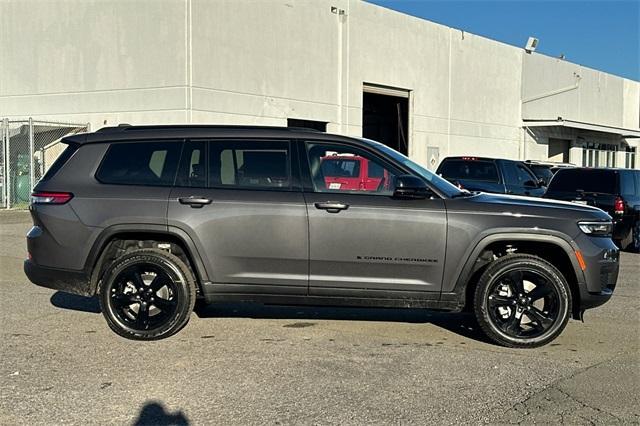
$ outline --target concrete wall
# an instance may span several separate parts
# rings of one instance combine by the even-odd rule
[[[539,119],[554,120],[558,117],[565,119],[610,126],[636,129],[640,128],[640,84],[636,81],[629,80],[562,60],[534,53],[523,55],[523,106],[522,111],[523,119]]]
[[[438,147],[441,156],[467,154],[521,158],[526,150],[521,118],[564,118],[638,129],[640,84],[545,56],[524,54],[521,49],[356,0],[273,0],[251,1],[225,0],[140,0],[135,2],[114,0],[69,0],[62,2],[8,0],[0,4],[0,117],[90,122],[93,130],[113,123],[217,123],[285,125],[287,117],[329,122],[328,131],[354,135],[361,135],[363,83],[383,85],[410,90],[410,156],[426,164],[427,147]],[[522,104],[521,100],[575,84],[574,71],[582,76],[579,89]],[[343,10],[345,14],[331,13],[331,5]],[[542,150],[532,147],[529,152],[541,155]]]
[[[143,0],[133,2],[88,0],[55,2],[24,0],[26,1],[0,1],[0,115],[12,118],[34,117],[65,121],[92,122],[94,128],[100,127],[105,119],[112,123],[121,121],[148,122],[182,122],[186,120],[185,107],[186,94],[185,83],[185,13],[184,2]]]

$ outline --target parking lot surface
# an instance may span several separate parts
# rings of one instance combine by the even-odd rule
[[[211,306],[194,313],[187,327],[171,339],[155,342],[131,342],[109,331],[95,299],[74,296],[31,285],[22,272],[22,261],[26,255],[24,236],[31,224],[28,212],[0,211],[0,424],[86,424],[90,423],[185,424],[295,424],[431,423],[444,424],[485,422],[498,423],[636,424],[640,422],[640,254],[623,253],[621,274],[615,296],[606,306],[586,312],[585,323],[571,321],[562,335],[549,346],[532,350],[505,349],[485,342],[468,315],[435,313],[418,310],[293,307],[228,304]]]

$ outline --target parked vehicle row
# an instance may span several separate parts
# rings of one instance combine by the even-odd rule
[[[30,208],[34,224],[27,236],[28,258],[23,265],[29,280],[39,285],[82,295],[99,295],[102,313],[111,329],[125,338],[149,340],[171,336],[186,324],[197,298],[209,303],[229,300],[297,304],[414,307],[473,312],[486,335],[500,345],[528,348],[547,344],[561,333],[570,317],[581,319],[584,311],[607,302],[615,289],[619,267],[619,252],[611,239],[611,218],[602,210],[586,205],[534,198],[464,191],[394,150],[374,141],[298,129],[221,126],[125,126],[64,138],[67,148],[35,187]],[[480,172],[502,176],[495,163],[486,162]],[[524,182],[533,178],[511,164]]]
[[[557,172],[543,196],[546,198],[569,201],[575,203],[597,207],[608,213],[613,219],[613,238],[619,247],[629,249],[636,252],[640,251],[640,170],[616,169],[567,168]]]
[[[466,157],[447,157],[441,162],[436,173],[459,187],[467,190],[541,197],[567,201],[596,207],[605,211],[613,218],[614,226],[613,238],[619,247],[640,252],[640,171],[625,169],[598,169],[577,167],[568,163],[539,162],[530,160],[523,162],[511,160],[464,156]]]
[[[443,160],[436,171],[438,175],[443,177],[460,188],[472,191],[477,191],[541,197],[545,193],[544,181],[539,178],[522,162],[512,160],[464,156],[462,157],[448,157]]]
[[[546,161],[528,160],[523,161],[529,169],[540,179],[544,186],[548,186],[549,183],[557,171],[561,169],[568,168],[572,168],[577,167],[573,164],[569,163],[552,162]]]

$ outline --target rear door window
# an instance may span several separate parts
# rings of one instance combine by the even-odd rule
[[[291,149],[289,141],[211,141],[209,145],[209,151],[208,174],[210,187],[231,188],[286,190],[291,189],[292,182],[291,169]]]
[[[176,186],[205,188],[203,187],[207,187],[207,168],[208,164],[206,160],[206,142],[202,141],[190,141],[185,143],[181,157],[181,162],[176,182]]]
[[[439,174],[449,180],[458,180],[462,179],[479,181],[494,182],[499,182],[498,174],[496,166],[494,162],[479,160],[447,160],[442,165],[440,169]]]
[[[178,141],[164,141],[160,142],[146,141],[139,142],[114,143],[109,148],[96,174],[96,178],[102,183],[153,186],[173,186],[182,144]]]
[[[567,192],[578,192],[582,191],[587,192],[613,194],[617,191],[616,186],[616,175],[614,171],[610,170],[588,169],[567,169],[563,170],[559,170],[554,177],[549,185],[548,191]]]

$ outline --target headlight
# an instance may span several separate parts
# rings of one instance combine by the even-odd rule
[[[612,222],[589,222],[585,221],[577,223],[582,232],[592,236],[605,237],[611,237],[613,225]]]

